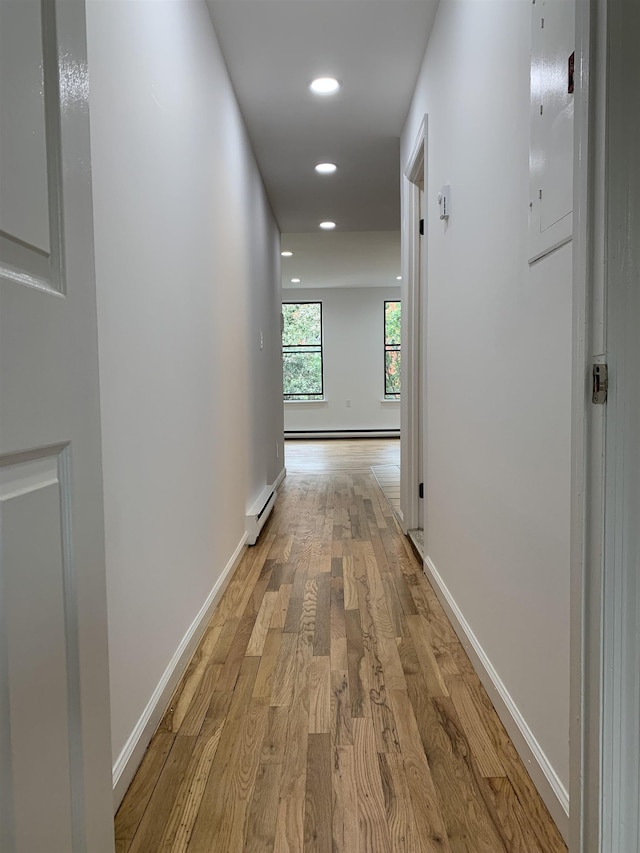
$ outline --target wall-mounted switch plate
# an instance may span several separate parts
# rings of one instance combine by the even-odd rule
[[[438,201],[440,208],[440,220],[448,220],[451,212],[451,190],[450,185],[444,185],[438,194]]]

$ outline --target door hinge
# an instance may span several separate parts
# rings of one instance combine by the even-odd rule
[[[424,497],[424,483],[420,483],[419,486],[419,498],[423,499]]]
[[[592,402],[595,404],[603,404],[607,401],[608,391],[608,364],[594,364],[592,371]]]
[[[424,220],[422,217],[419,222],[419,233],[420,235],[424,235]]]

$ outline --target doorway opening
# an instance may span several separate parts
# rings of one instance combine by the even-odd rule
[[[425,445],[426,439],[424,419],[425,411],[426,275],[426,210],[424,201],[426,186],[427,117],[425,114],[404,171],[403,189],[404,203],[402,243],[403,277],[403,303],[402,334],[404,355],[403,388],[401,420],[401,510],[403,530],[409,537],[424,560],[425,498]]]

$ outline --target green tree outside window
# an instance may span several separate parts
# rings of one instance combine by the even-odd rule
[[[322,399],[324,395],[323,388],[322,316],[322,303],[318,302],[283,303],[283,384],[285,400],[307,400]]]
[[[401,301],[384,301],[384,395],[385,399],[399,399],[401,390]]]

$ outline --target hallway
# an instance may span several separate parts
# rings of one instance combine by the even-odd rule
[[[274,511],[256,546],[247,550],[208,627],[115,818],[117,853],[291,851],[504,853],[552,853],[567,850],[505,732],[370,469],[397,462],[397,440],[287,442],[287,471]]]

